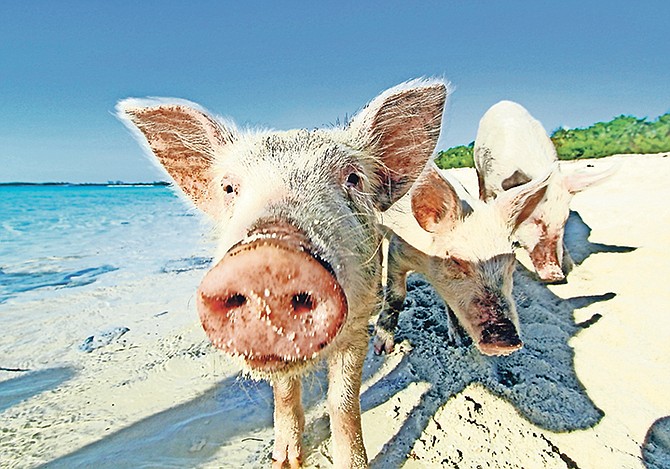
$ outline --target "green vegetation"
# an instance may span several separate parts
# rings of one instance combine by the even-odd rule
[[[600,122],[586,128],[576,129],[557,129],[552,133],[551,138],[556,148],[560,160],[568,160],[584,158],[598,158],[616,154],[635,153],[656,153],[670,151],[670,113],[667,113],[650,122],[645,118],[640,119],[633,116],[621,115],[608,122]],[[456,146],[445,151],[440,151],[436,159],[437,165],[442,169],[474,166],[473,157],[474,141],[467,145]]]
[[[606,123],[599,122],[585,129],[557,129],[551,137],[557,149],[559,159],[564,160],[583,158],[597,158],[615,154],[630,153],[655,153],[670,151],[670,113],[667,113],[650,122],[644,118],[640,119],[630,116],[621,115]]]
[[[437,166],[443,169],[451,168],[474,167],[473,152],[474,142],[472,142],[466,146],[464,145],[453,147],[445,151],[440,151],[435,159]]]

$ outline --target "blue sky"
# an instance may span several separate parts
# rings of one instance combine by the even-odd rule
[[[479,119],[488,107],[504,98],[520,102],[551,131],[559,126],[578,127],[624,114],[654,118],[670,110],[670,4],[667,0],[627,1],[544,1],[465,0],[457,1],[238,1],[0,1],[0,181],[142,181],[163,179],[125,128],[112,114],[115,103],[124,97],[169,96],[192,100],[245,126],[283,129],[329,125],[345,119],[384,89],[416,76],[444,76],[454,84],[439,149],[473,141]]]

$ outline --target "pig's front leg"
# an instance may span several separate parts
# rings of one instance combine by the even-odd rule
[[[387,282],[384,288],[384,305],[377,321],[375,329],[375,337],[373,344],[375,353],[379,355],[384,351],[390,354],[394,349],[394,337],[398,322],[400,311],[402,310],[407,293],[406,284],[408,274],[412,271],[421,271],[425,270],[423,266],[428,256],[411,245],[395,234],[391,234],[389,238],[387,272]]]
[[[390,353],[394,351],[394,337],[399,319],[399,314],[403,307],[406,292],[405,288],[397,288],[395,284],[399,283],[404,285],[404,278],[402,282],[392,281],[389,276],[389,283],[384,290],[384,306],[377,321],[375,329],[375,336],[373,344],[375,354],[379,355],[383,352]]]
[[[272,380],[274,399],[274,418],[275,440],[272,455],[272,469],[282,469],[288,462],[288,467],[293,469],[301,467],[302,449],[302,436],[305,422],[303,409],[301,401],[301,384],[300,377],[277,377]]]
[[[402,266],[398,256],[395,251],[395,245],[392,244],[389,254],[387,282],[383,291],[383,297],[384,305],[377,321],[375,329],[375,337],[373,342],[374,352],[378,355],[383,352],[390,353],[394,351],[394,337],[398,322],[400,312],[403,308],[405,298],[407,293],[406,286],[406,278],[409,271]]]
[[[331,354],[328,359],[329,369],[329,384],[327,400],[332,438],[332,452],[334,467],[339,468],[367,468],[367,458],[362,436],[360,401],[360,391],[362,370],[367,344],[367,333],[362,338]]]

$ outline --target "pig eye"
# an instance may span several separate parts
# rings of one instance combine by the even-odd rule
[[[359,189],[361,184],[361,178],[356,172],[352,172],[347,176],[346,181],[345,183],[346,187],[350,187]]]
[[[338,181],[349,194],[349,196],[354,196],[358,192],[362,192],[365,176],[363,170],[357,163],[349,163],[339,170],[336,176]],[[351,192],[353,188],[354,192]]]

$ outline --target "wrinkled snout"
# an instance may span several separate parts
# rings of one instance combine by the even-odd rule
[[[559,253],[559,244],[557,240],[541,240],[530,253],[531,260],[540,279],[545,282],[550,283],[554,283],[561,282],[565,279],[565,275],[562,269],[561,263],[562,253]]]
[[[481,353],[488,355],[508,355],[522,347],[523,343],[520,338],[517,327],[510,317],[513,313],[516,318],[516,313],[506,301],[498,295],[489,291],[485,296],[478,301],[477,307],[481,320],[479,324],[480,330],[476,344]]]
[[[508,318],[500,317],[486,324],[481,333],[480,339],[477,345],[481,353],[491,356],[504,355],[508,355],[521,348],[523,344],[519,336],[515,326]]]
[[[202,324],[209,338],[216,347],[231,354],[242,356],[251,368],[264,371],[276,371],[294,362],[306,361],[314,357],[333,340],[345,322],[348,310],[346,296],[328,264],[312,253],[308,240],[294,228],[284,225],[258,230],[245,241],[233,247],[214,268],[207,273],[198,290],[197,305]]]

